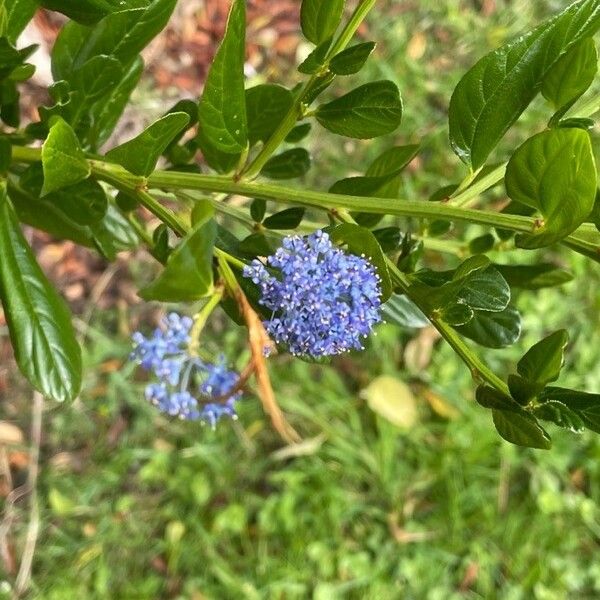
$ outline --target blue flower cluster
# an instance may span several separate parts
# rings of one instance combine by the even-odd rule
[[[267,258],[266,265],[256,259],[244,269],[244,275],[258,285],[261,293],[260,303],[272,312],[271,318],[264,323],[267,331],[276,342],[287,346],[290,352],[295,355],[319,357],[338,354],[353,349],[363,349],[362,340],[369,334],[376,323],[380,322],[381,292],[380,280],[373,265],[365,258],[350,254],[333,245],[327,233],[319,230],[306,237],[292,236],[284,238],[282,245],[275,253]]]
[[[134,347],[130,357],[146,370],[152,372],[159,381],[148,384],[145,391],[146,399],[166,414],[189,420],[201,420],[214,428],[217,422],[223,417],[237,418],[235,404],[242,394],[239,390],[231,395],[239,380],[237,373],[228,369],[224,357],[220,356],[216,363],[209,363],[189,354],[190,332],[193,322],[191,318],[172,313],[162,319],[161,326],[154,331],[151,337],[145,337],[141,332],[135,332],[132,337]]]

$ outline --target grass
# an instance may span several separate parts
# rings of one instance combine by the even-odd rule
[[[295,455],[283,449],[252,394],[243,402],[239,422],[212,432],[194,424],[174,423],[157,414],[142,398],[143,385],[127,361],[129,324],[144,319],[145,309],[136,307],[112,314],[96,312],[85,330],[86,379],[81,399],[72,406],[50,406],[45,414],[39,491],[41,528],[34,564],[32,597],[46,600],[175,598],[180,599],[440,599],[487,598],[553,600],[600,597],[600,567],[595,559],[600,535],[600,439],[590,434],[576,436],[553,428],[554,449],[546,453],[506,445],[495,433],[488,413],[475,405],[469,375],[446,345],[436,344],[432,353],[419,333],[383,326],[365,354],[337,360],[328,368],[279,356],[271,364],[279,401],[306,440]],[[404,91],[406,118],[395,143],[427,138],[420,170],[409,173],[403,185],[406,198],[422,198],[444,184],[461,179],[462,168],[447,148],[445,111],[452,88],[473,59],[562,4],[497,1],[498,12],[483,18],[476,2],[446,2],[384,3],[371,19],[371,37],[382,41],[366,78],[392,77]],[[569,264],[578,278],[562,289],[523,294],[516,299],[525,316],[524,336],[517,346],[498,352],[482,352],[500,372],[505,372],[524,349],[549,331],[566,325],[573,337],[564,385],[600,390],[597,343],[599,321],[598,270],[579,257]],[[392,375],[410,384],[417,400],[418,420],[407,429],[396,428],[370,410],[359,391],[379,374]],[[341,153],[337,139],[325,134],[312,136],[312,153],[320,159],[307,182],[323,187],[364,164],[384,147],[379,143],[346,142]],[[243,358],[243,340],[235,326],[218,318],[205,338],[210,348]],[[5,413],[27,427],[28,399],[15,391]],[[536,105],[514,136],[543,127],[542,107]],[[23,513],[14,530],[20,544],[26,526]],[[133,263],[131,272],[136,280],[145,269]],[[356,78],[341,83],[335,90],[358,83]]]

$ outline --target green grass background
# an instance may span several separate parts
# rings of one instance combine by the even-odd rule
[[[298,455],[286,454],[252,394],[241,403],[239,423],[225,423],[214,432],[193,424],[168,421],[144,403],[140,378],[126,361],[130,323],[151,327],[144,306],[95,313],[85,331],[86,380],[81,398],[72,406],[52,406],[46,411],[39,487],[41,530],[34,561],[32,597],[50,600],[179,598],[184,599],[440,599],[487,598],[545,600],[600,597],[600,563],[597,559],[600,530],[600,440],[590,433],[578,436],[552,428],[555,447],[549,453],[518,448],[499,440],[488,412],[476,406],[469,374],[447,346],[437,343],[425,367],[418,366],[408,350],[418,348],[417,333],[383,325],[366,353],[337,360],[328,368],[280,356],[270,362],[278,400],[307,441]],[[390,78],[399,84],[405,101],[405,119],[394,140],[347,143],[321,130],[313,132],[309,142],[317,164],[305,183],[325,188],[336,179],[363,170],[365,162],[390,144],[426,140],[418,169],[409,170],[403,184],[403,198],[421,199],[465,174],[447,143],[446,112],[451,92],[463,72],[478,57],[561,6],[560,1],[495,1],[496,11],[484,16],[481,1],[443,1],[381,2],[369,18],[369,36],[380,44],[364,73],[337,83],[331,94],[375,78]],[[517,302],[524,315],[524,334],[518,345],[507,350],[482,353],[500,373],[506,373],[525,347],[558,327],[568,327],[572,339],[562,384],[600,391],[598,267],[580,258],[552,256],[572,268],[577,279],[563,288],[519,295]],[[412,385],[418,404],[418,421],[407,430],[398,429],[371,412],[358,392],[379,374],[393,375]],[[205,344],[245,362],[243,332],[217,314]],[[510,148],[544,126],[549,110],[538,101],[500,147],[496,159],[505,159]],[[457,418],[441,418],[423,398],[428,391],[456,410]],[[147,277],[147,266],[136,264],[131,267],[133,279]],[[27,428],[27,399],[24,394],[20,422]],[[23,517],[16,526],[17,541],[27,525]],[[431,264],[441,265],[434,255],[427,255]],[[480,231],[472,227],[466,233],[470,238]]]

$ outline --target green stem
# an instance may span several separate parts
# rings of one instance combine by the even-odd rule
[[[232,194],[299,205],[326,210],[345,209],[397,216],[431,219],[446,219],[451,221],[477,224],[505,229],[517,232],[530,233],[536,229],[536,220],[531,217],[507,214],[484,210],[477,210],[441,203],[395,199],[340,195],[306,190],[259,182],[236,182],[225,176],[209,175],[172,171],[156,171],[147,180],[130,174],[120,166],[96,160],[89,160],[95,176],[119,189],[131,192],[143,191],[145,186],[173,191],[186,190]],[[596,240],[598,233],[594,225],[586,223],[564,240],[563,244],[600,263],[600,252]],[[13,146],[13,161],[27,163],[36,162],[41,159],[40,149],[17,146]],[[178,218],[146,193],[142,203],[159,218]],[[489,174],[490,180],[502,176],[504,164]],[[174,230],[181,230],[181,222],[172,222]],[[473,193],[470,188],[464,193]]]
[[[292,106],[284,118],[251,163],[242,171],[240,179],[251,180],[258,175],[268,160],[284,141],[299,119],[304,116],[304,105],[307,104],[307,99],[314,86],[319,79],[319,74],[311,76],[297,95]],[[346,47],[351,40],[360,25],[374,5],[377,0],[361,0],[345,27],[328,52],[325,60],[326,62]]]
[[[199,342],[200,335],[206,324],[210,315],[219,303],[223,297],[224,291],[223,286],[215,288],[214,292],[206,303],[199,312],[195,315],[193,325],[190,332],[190,336],[189,351],[191,355],[196,356],[198,355]]]
[[[338,38],[327,53],[327,60],[333,57],[345,48],[354,36],[358,28],[369,12],[374,6],[377,0],[361,0]]]

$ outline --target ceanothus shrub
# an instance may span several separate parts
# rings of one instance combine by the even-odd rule
[[[481,58],[457,84],[448,106],[450,146],[465,165],[464,180],[441,188],[431,199],[406,200],[398,197],[403,170],[420,151],[420,144],[390,145],[360,176],[346,177],[322,192],[280,182],[305,176],[313,159],[301,143],[309,135],[330,136],[333,144],[341,138],[370,139],[391,134],[401,126],[403,107],[399,89],[392,81],[363,82],[358,74],[375,50],[373,41],[352,42],[358,28],[374,6],[375,0],[329,2],[302,0],[300,29],[315,48],[298,67],[300,83],[290,89],[269,82],[246,89],[244,73],[246,16],[244,0],[232,0],[227,28],[198,101],[181,100],[137,136],[116,147],[106,147],[144,68],[141,51],[165,26],[178,0],[77,0],[3,0],[0,4],[0,293],[17,363],[31,385],[52,401],[72,400],[81,390],[81,355],[66,304],[42,272],[22,232],[22,223],[73,241],[113,261],[118,253],[143,246],[162,267],[157,277],[138,293],[144,300],[179,304],[152,334],[135,333],[131,358],[149,373],[145,397],[166,415],[216,426],[223,419],[236,418],[236,403],[248,395],[247,382],[254,376],[256,392],[277,429],[287,441],[299,439],[277,405],[266,366],[276,350],[303,360],[320,360],[345,352],[359,352],[382,320],[402,328],[435,327],[473,374],[477,403],[490,411],[499,434],[512,443],[546,449],[552,444],[542,421],[577,432],[587,428],[600,433],[600,395],[556,386],[569,337],[566,331],[553,332],[528,350],[505,381],[483,361],[476,347],[504,348],[520,337],[522,320],[512,301],[514,289],[531,291],[565,283],[573,276],[550,261],[553,254],[575,252],[600,263],[600,208],[591,138],[599,98],[589,93],[598,69],[594,36],[600,27],[600,0],[577,0],[547,21]],[[39,5],[68,16],[51,53],[54,82],[48,89],[49,105],[39,107],[39,121],[20,128],[19,88],[35,71],[27,60],[33,48],[20,48],[17,39]],[[423,267],[422,231],[452,232],[451,223],[476,224],[488,231],[465,242],[470,254],[455,268],[437,272]],[[231,357],[207,355],[200,334],[218,305],[246,331],[251,358],[240,374],[231,369]],[[547,121],[506,157],[496,146],[540,92],[546,100]],[[501,210],[485,207],[487,191],[502,185],[508,198]],[[486,255],[500,245],[513,256],[509,264],[496,263]],[[335,88],[339,77],[350,77],[352,90],[340,95]],[[152,230],[139,213],[147,210],[161,223]],[[229,202],[232,195],[249,199],[242,208]],[[268,202],[290,206],[267,214]],[[251,230],[243,237],[233,221]]]

